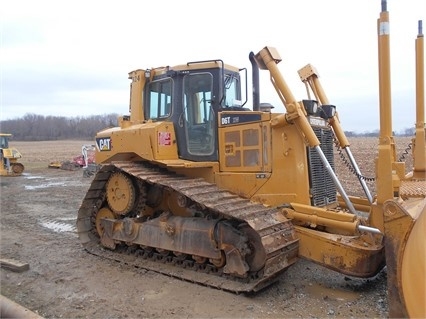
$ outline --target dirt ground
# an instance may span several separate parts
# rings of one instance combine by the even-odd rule
[[[386,317],[388,313],[386,286],[386,268],[373,278],[363,279],[348,277],[301,259],[281,275],[278,282],[254,295],[235,294],[186,282],[149,271],[134,268],[88,254],[79,243],[75,227],[77,212],[93,177],[83,177],[82,170],[69,171],[47,168],[49,162],[55,160],[66,160],[78,155],[82,145],[92,143],[85,141],[58,141],[54,142],[11,142],[24,156],[22,161],[26,167],[24,175],[19,177],[4,177],[0,178],[1,204],[1,258],[10,258],[30,264],[29,270],[20,273],[1,268],[1,294],[46,318],[352,318],[369,318]],[[371,141],[359,141],[356,147],[364,166],[372,166],[367,161],[373,161],[371,143],[376,144],[376,138]],[[355,186],[352,191],[357,192]]]

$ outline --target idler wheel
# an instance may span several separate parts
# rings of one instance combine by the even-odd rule
[[[103,227],[101,225],[101,220],[105,218],[115,219],[116,217],[113,212],[109,209],[105,207],[99,210],[96,215],[96,221],[95,221],[97,233],[98,233],[100,237],[101,237],[104,231]]]
[[[125,215],[129,213],[134,207],[135,201],[135,188],[129,176],[119,172],[114,172],[111,176],[108,181],[106,187],[106,195],[108,204],[111,210],[115,213],[119,215]]]
[[[260,270],[264,267],[266,260],[266,253],[258,233],[249,226],[242,226],[241,230],[248,238],[248,245],[250,252],[246,256],[246,261],[250,267],[250,271],[256,272]]]

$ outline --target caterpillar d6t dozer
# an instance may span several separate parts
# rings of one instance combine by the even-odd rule
[[[9,147],[9,140],[12,136],[12,134],[6,133],[0,133],[0,158],[1,162],[0,169],[0,176],[17,176],[22,175],[24,169],[24,165],[18,161],[22,156],[20,152],[15,148]]]
[[[314,67],[308,65],[299,70],[299,76],[307,88],[308,98],[297,102],[276,65],[282,60],[274,48],[266,47],[256,54],[249,55],[253,71],[253,107],[246,108],[247,90],[240,83],[247,83],[247,69],[230,66],[219,59],[192,62],[182,65],[131,71],[130,115],[120,117],[118,127],[103,130],[96,135],[96,162],[102,165],[96,174],[79,210],[77,223],[80,241],[92,253],[194,282],[233,292],[257,291],[273,282],[301,256],[341,273],[364,278],[373,276],[387,265],[391,316],[425,317],[425,147],[423,61],[423,37],[420,27],[417,41],[418,75],[416,134],[413,140],[414,169],[409,175],[405,171],[405,163],[397,161],[391,126],[389,35],[388,12],[384,1],[378,22],[380,85],[380,133],[376,166],[377,194],[371,194],[350,150],[350,145],[340,125],[335,106],[328,101]],[[356,197],[346,193],[334,170],[334,144],[344,149],[365,192],[365,197]],[[285,114],[271,113],[271,106],[259,101],[259,69],[268,70],[273,84],[286,109]]]

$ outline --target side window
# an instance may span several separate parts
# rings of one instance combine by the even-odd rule
[[[209,73],[196,73],[185,76],[184,81],[184,106],[185,126],[188,143],[188,153],[195,155],[209,155],[213,154],[214,150],[215,135],[214,132],[214,121],[215,121],[211,104],[213,85],[213,76]]]
[[[163,119],[169,117],[171,113],[172,97],[172,79],[170,78],[152,82],[149,85],[148,99],[149,107],[145,108],[145,118],[155,120],[159,119]]]
[[[225,76],[225,94],[224,107],[240,106],[243,104],[242,103],[238,88],[240,87],[237,77],[227,74]]]

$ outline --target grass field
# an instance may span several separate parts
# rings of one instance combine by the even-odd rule
[[[58,141],[36,141],[32,142],[24,141],[14,141],[10,142],[10,145],[17,148],[21,152],[22,156],[21,162],[26,166],[26,170],[36,168],[47,167],[50,162],[72,160],[73,158],[82,154],[82,145],[89,145],[94,143],[94,141],[70,140],[60,140]]]

